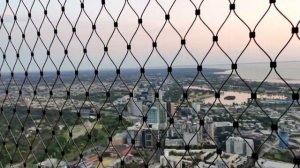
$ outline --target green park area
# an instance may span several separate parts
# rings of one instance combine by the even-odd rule
[[[122,132],[131,124],[123,118],[120,122],[119,117],[116,112],[110,111],[103,111],[100,115],[100,119],[86,119],[78,118],[78,116],[70,110],[63,111],[63,115],[59,117],[55,114],[59,113],[54,110],[47,112],[47,117],[37,116],[35,115],[39,114],[39,110],[32,110],[31,114],[38,118],[42,118],[38,133],[35,131],[28,131],[28,128],[35,126],[33,121],[28,119],[27,114],[17,116],[22,120],[24,120],[24,131],[20,131],[23,126],[16,124],[11,128],[11,133],[7,131],[7,124],[3,124],[0,131],[2,136],[6,137],[1,145],[0,150],[1,166],[4,167],[12,162],[12,165],[19,164],[26,158],[27,167],[33,166],[43,161],[48,158],[54,158],[66,161],[71,161],[79,158],[80,154],[87,151],[91,152],[96,150],[100,150],[107,146],[109,137],[113,136],[117,133]],[[45,120],[52,122],[51,127]],[[7,116],[7,118],[17,118],[14,116]],[[13,122],[16,119],[12,119]]]

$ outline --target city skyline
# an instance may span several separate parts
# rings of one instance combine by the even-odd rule
[[[299,55],[300,41],[299,31],[300,19],[300,0],[196,0],[12,0],[0,0],[0,168],[16,167],[63,168],[139,168],[288,168],[300,167],[300,59]]]

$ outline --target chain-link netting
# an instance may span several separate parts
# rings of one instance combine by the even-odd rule
[[[0,0],[0,49],[2,54],[0,72],[1,107],[0,122],[0,167],[204,167],[298,167],[300,163],[300,140],[299,75],[299,30],[300,2],[293,0],[164,0]]]

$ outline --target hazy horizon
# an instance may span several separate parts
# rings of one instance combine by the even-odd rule
[[[231,70],[231,64],[225,64],[219,63],[221,64],[210,64],[202,65],[202,68],[212,69]],[[117,69],[113,67],[106,68],[108,67],[102,68],[101,67],[97,69],[89,68],[79,70],[81,71],[92,71],[96,70],[101,71],[114,71]],[[197,69],[197,66],[193,65],[176,65],[171,67],[174,69]],[[246,63],[238,63],[238,65],[258,65],[261,64],[268,65],[271,63],[269,62],[250,62]],[[165,66],[153,66],[145,68],[145,70],[150,69],[148,70],[162,69],[166,69],[168,68],[167,65]],[[277,70],[279,65],[280,68],[280,64],[283,63],[300,63],[300,61],[277,61]],[[126,68],[121,67],[121,70],[140,70],[140,67],[124,67]],[[62,69],[59,71],[66,72],[74,72],[74,69]],[[56,69],[52,69],[50,70],[45,70],[42,72],[55,72],[55,74],[57,70]],[[24,71],[22,70],[15,70],[14,73],[24,73]],[[40,73],[40,71],[36,70],[34,71],[28,71],[26,72],[36,73]],[[12,71],[5,71],[1,73],[9,73]],[[239,66],[238,67],[238,69],[241,69]],[[266,68],[270,69],[269,67]]]
[[[33,0],[24,2],[16,1],[9,1],[10,6],[6,7],[6,1],[0,1],[0,12],[3,23],[0,28],[0,37],[8,37],[7,32],[11,32],[12,43],[9,43],[8,38],[3,38],[0,42],[0,51],[6,54],[6,62],[3,62],[3,57],[0,58],[2,65],[1,72],[12,71],[13,67],[15,71],[24,71],[27,67],[29,71],[38,71],[42,69],[46,71],[56,69],[61,66],[60,70],[87,69],[93,69],[99,66],[104,69],[114,69],[119,66],[126,55],[122,68],[138,68],[144,65],[147,59],[151,55],[145,67],[149,68],[153,67],[178,66],[196,66],[202,62],[210,47],[212,47],[211,51],[203,62],[203,66],[208,66],[212,64],[227,64],[231,66],[231,62],[211,38],[218,33],[219,39],[218,43],[234,63],[249,41],[249,45],[237,63],[270,62],[268,58],[249,36],[249,32],[255,30],[257,43],[268,53],[272,60],[280,53],[277,61],[300,61],[300,57],[297,55],[300,42],[296,35],[292,35],[291,28],[299,24],[300,18],[300,13],[296,7],[300,5],[300,1],[292,0],[287,3],[283,0],[277,0],[275,6],[268,1],[254,0],[235,1],[236,6],[235,13],[229,10],[229,0],[214,0],[204,1],[200,8],[200,16],[212,32],[203,24],[199,17],[195,16],[195,7],[199,7],[201,0],[192,0],[193,3],[182,0],[177,0],[169,12],[173,0],[158,1],[160,5],[155,1],[149,1],[145,0],[113,1],[107,1],[104,8],[98,0],[91,0],[83,6],[85,10],[81,13],[80,1],[46,1],[36,2],[32,5]],[[27,13],[30,8],[33,18],[27,24],[28,18]],[[65,47],[68,46],[68,58],[63,60]],[[256,28],[255,27],[259,20],[270,7],[269,11]],[[291,37],[291,41],[282,53],[279,52]],[[27,44],[22,41],[22,32],[25,30]],[[165,13],[170,13],[170,22],[165,22]],[[65,4],[65,15],[61,15],[61,4]],[[44,11],[47,4],[47,16],[42,23]],[[76,35],[72,36],[72,28],[76,23]],[[182,37],[187,41],[185,47],[180,44]],[[157,50],[152,47],[152,41],[157,41]],[[34,60],[31,60],[30,51],[34,48]],[[142,14],[143,21],[142,26],[137,23]],[[289,19],[291,23],[278,12],[276,7]],[[220,30],[219,29],[229,13],[229,18]],[[17,20],[18,24],[14,24],[14,15],[17,11]],[[40,29],[41,37],[37,38],[36,29]],[[242,18],[249,27],[239,20],[235,14]],[[118,28],[114,29],[114,21],[118,20]],[[54,36],[54,26],[58,29],[58,35]],[[131,45],[131,52],[127,52],[127,43]],[[108,45],[108,55],[104,51],[104,45]],[[20,57],[17,61],[15,50],[19,51]],[[92,26],[95,22],[97,32],[93,32]],[[51,60],[46,55],[49,48]],[[83,52],[83,48],[87,48],[87,56]],[[159,35],[159,32],[165,23],[163,30]],[[108,39],[113,32],[112,39]],[[124,10],[120,13],[124,5]],[[98,17],[100,9],[102,11]],[[176,27],[176,32],[172,27]],[[133,35],[137,29],[135,36]],[[97,33],[101,39],[97,37]]]

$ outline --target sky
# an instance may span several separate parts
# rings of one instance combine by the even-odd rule
[[[23,71],[28,68],[28,71],[51,70],[58,68],[62,70],[71,70],[75,68],[81,70],[93,69],[99,65],[99,69],[114,69],[122,64],[121,68],[138,68],[145,65],[146,68],[155,67],[165,67],[169,65],[181,67],[195,66],[201,63],[213,43],[212,36],[218,34],[219,39],[218,43],[226,54],[235,62],[249,41],[249,30],[253,31],[255,27],[256,41],[269,55],[273,60],[280,54],[277,61],[300,61],[299,53],[300,39],[294,36],[284,51],[280,52],[291,37],[291,28],[300,22],[300,0],[276,0],[276,6],[271,5],[269,11],[257,27],[255,26],[270,6],[269,0],[235,0],[236,8],[235,13],[231,12],[227,22],[220,28],[230,11],[229,6],[230,1],[226,0],[176,0],[171,10],[169,10],[174,1],[170,0],[127,0],[106,0],[105,10],[99,0],[84,0],[84,11],[81,15],[80,0],[53,0],[49,1],[45,0],[36,1],[26,0],[20,4],[20,0],[9,1],[8,7],[5,0],[0,0],[0,15],[4,22],[0,29],[0,51],[6,54],[6,60],[2,66],[1,71]],[[270,62],[268,58],[252,40],[237,63]],[[227,63],[230,67],[231,62],[215,43],[202,65],[208,66]],[[195,16],[195,5],[197,9],[202,1],[199,14],[204,23],[199,18]],[[165,13],[169,13],[170,19],[160,33],[160,31],[165,22]],[[27,9],[31,9],[32,21],[28,22]],[[42,41],[37,39],[36,28],[40,29]],[[152,44],[153,40],[157,41],[157,50],[152,50]],[[65,15],[61,15],[61,4],[65,4]],[[118,29],[122,35],[114,28],[114,21],[118,19]],[[57,27],[59,39],[54,35],[53,26]],[[63,60],[66,46],[68,50],[68,59]],[[76,24],[76,36],[72,36],[72,27]],[[25,32],[27,44],[22,41],[22,31]],[[47,48],[50,49],[51,60],[46,58]],[[14,24],[13,15],[17,14],[18,26]],[[138,25],[138,18],[142,16],[143,22],[142,27]],[[82,45],[86,47],[87,53],[82,60],[83,50]],[[8,43],[8,36],[7,32],[11,32],[12,43]],[[104,52],[104,44],[108,46],[108,53],[111,59]],[[47,18],[43,21],[44,17],[43,12],[47,5]],[[181,45],[181,37],[187,41],[185,47]],[[127,42],[131,44],[131,52],[127,53]],[[277,10],[278,8],[291,22],[287,21]],[[91,29],[94,22],[97,34]],[[31,59],[31,50],[34,50],[34,60]],[[244,20],[248,27],[237,18],[239,17]],[[20,60],[16,58],[16,49],[20,56]],[[123,12],[119,16],[121,9],[125,5]],[[148,2],[148,6],[142,15],[144,9]],[[109,38],[114,31],[113,38]],[[3,63],[3,57],[1,57],[0,62]],[[102,43],[97,36],[101,37]],[[195,19],[193,26],[189,29]],[[151,53],[150,59],[146,61]],[[211,32],[204,24],[209,27]],[[164,58],[166,63],[159,55]]]

